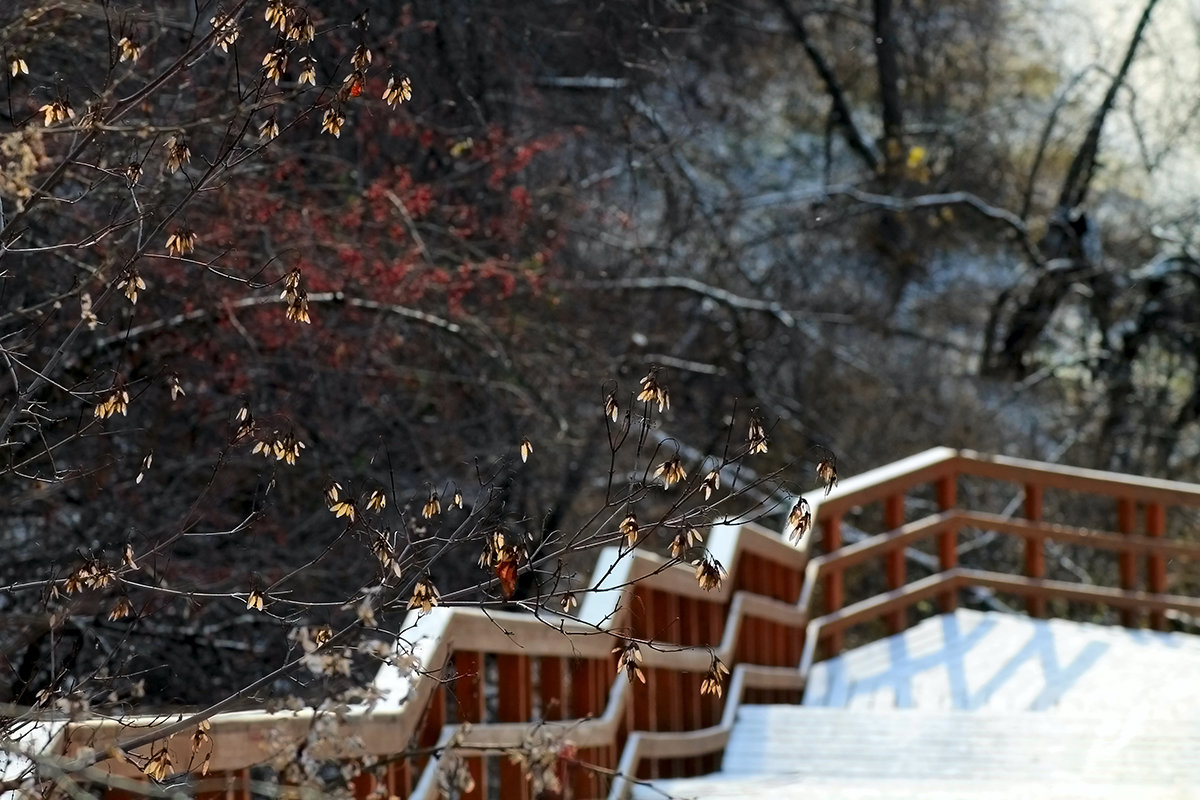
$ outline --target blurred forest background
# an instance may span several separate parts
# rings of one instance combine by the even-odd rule
[[[378,570],[368,541],[330,514],[330,484],[362,514],[374,492],[385,494],[400,546],[432,535],[422,512],[434,491],[454,525],[501,518],[531,540],[588,526],[630,468],[615,461],[604,405],[610,391],[640,429],[639,381],[655,366],[672,402],[644,426],[645,454],[661,444],[693,468],[741,441],[754,414],[771,440],[752,468],[779,478],[773,494],[742,496],[733,511],[786,513],[787,495],[814,489],[813,464],[831,452],[846,476],[938,444],[1191,480],[1200,454],[1200,265],[1195,256],[1200,7],[1180,0],[1133,4],[1078,0],[808,0],[544,2],[127,2],[28,0],[0,8],[0,45],[6,65],[0,100],[0,504],[0,607],[6,655],[0,700],[24,702],[87,673],[110,701],[200,702],[275,668],[289,643],[281,623],[354,616]],[[420,567],[446,589],[478,582],[477,544],[469,555],[418,549]],[[119,563],[129,545],[138,579],[96,581],[70,599],[59,589],[84,564]],[[256,613],[244,599],[269,587],[268,596],[306,600]],[[371,624],[396,624],[405,607],[379,603]],[[489,509],[470,511],[487,486]],[[468,508],[449,509],[458,488]]]

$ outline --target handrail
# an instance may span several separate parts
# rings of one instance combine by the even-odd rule
[[[842,480],[822,496],[818,493],[809,498],[815,523],[843,513],[854,507],[881,500],[889,496],[952,474],[960,457],[960,451],[945,447],[935,447],[914,455]]]
[[[1063,489],[1117,497],[1130,497],[1137,501],[1196,506],[1200,506],[1200,484],[1144,477],[1091,469],[1066,466],[1000,455],[985,454],[975,451],[936,447],[909,457],[840,481],[827,495],[811,499],[814,521],[841,514],[854,507],[881,500],[890,495],[952,475],[962,475],[1025,483],[1035,476],[1037,483],[1048,488]]]
[[[1085,468],[1048,464],[1031,460],[1000,455],[989,455],[970,450],[961,450],[953,466],[962,474],[1026,484],[1032,475],[1038,478],[1037,483],[1048,488],[1063,489],[1113,497],[1130,497],[1138,501],[1193,506],[1200,506],[1200,485],[1178,481],[1145,477]]]

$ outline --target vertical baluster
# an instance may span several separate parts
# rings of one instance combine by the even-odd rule
[[[771,633],[773,646],[772,659],[772,664],[779,666],[788,666],[788,652],[791,630],[780,621],[772,621],[771,626]]]
[[[618,764],[621,751],[626,743],[623,737],[618,744],[613,744],[605,746],[600,750],[603,754],[603,764],[606,769],[614,771]],[[607,795],[611,787],[612,779],[607,774],[603,774],[598,777],[598,784],[601,790],[599,796],[603,797]]]
[[[787,569],[787,577],[786,594],[783,600],[790,604],[794,604],[798,601],[801,589],[803,577],[803,569],[790,566]]]
[[[456,675],[455,686],[459,723],[479,723],[484,721],[485,707],[484,678],[484,660],[481,654],[476,652],[456,652],[454,658]],[[463,759],[475,782],[475,788],[470,792],[463,795],[464,800],[486,800],[487,794],[483,756],[470,756]]]
[[[708,720],[711,716],[711,696],[700,695],[700,687],[704,677],[704,672],[695,672],[680,676],[679,690],[685,701],[691,708],[690,714],[691,718],[690,723],[685,725],[685,730],[696,730],[710,726]],[[698,756],[693,756],[677,761],[678,774],[685,776],[693,776],[702,774],[702,759]]]
[[[685,620],[682,608],[681,597],[671,592],[664,591],[659,594],[657,607],[658,619],[656,639],[687,645],[694,644],[689,640],[690,626],[689,621]]]
[[[631,687],[633,691],[630,704],[626,707],[632,712],[630,731],[653,731],[661,729],[662,721],[658,719],[659,707],[659,695],[664,689],[660,674],[663,670],[644,668],[647,680],[645,684],[635,680]],[[673,624],[674,620],[670,616],[670,609],[665,591],[649,590],[646,593],[645,610],[649,631],[648,637],[652,640],[672,641],[679,635],[678,627]]]
[[[701,611],[705,634],[701,643],[713,648],[719,647],[723,640],[724,627],[728,616],[728,606],[712,602],[700,601],[697,606]]]
[[[665,616],[671,620],[677,634],[676,641],[685,646],[695,646],[699,641],[699,621],[696,614],[703,601],[684,598],[669,592],[664,598]],[[681,730],[681,707],[678,686],[678,673],[673,670],[664,670],[659,683],[657,730]]]
[[[571,717],[599,717],[603,710],[596,699],[596,689],[601,673],[606,673],[608,661],[600,661],[593,658],[577,658],[571,664]],[[572,775],[571,787],[576,797],[583,799],[600,796],[594,772],[581,766],[576,766]],[[578,757],[583,763],[595,764],[599,758],[599,748],[587,747],[580,751]]]
[[[885,570],[889,589],[896,590],[902,588],[906,579],[905,547],[897,546],[885,555]],[[904,494],[897,493],[888,496],[885,500],[884,509],[884,526],[889,531],[896,530],[904,524]],[[887,624],[891,633],[896,634],[906,629],[907,609],[900,609],[887,614]]]
[[[412,772],[409,758],[401,758],[389,765],[388,780],[389,790],[393,796],[408,797],[412,789],[411,776]]]
[[[584,718],[596,715],[592,685],[591,673],[593,669],[594,660],[581,658],[571,661],[571,716],[577,718]]]
[[[566,711],[566,701],[563,688],[563,659],[558,657],[547,657],[540,658],[540,695],[542,702],[542,717],[547,720],[560,720],[564,718]]]
[[[798,666],[802,655],[804,642],[804,628],[802,627],[791,627],[787,628],[787,646],[785,652],[784,666]]]
[[[566,717],[568,700],[565,696],[563,673],[565,665],[564,658],[545,656],[540,659],[539,668],[539,693],[542,704],[541,718],[548,721],[560,720]],[[560,760],[558,768],[559,777],[563,790],[560,796],[564,798],[570,795],[570,788],[568,766],[565,760]]]
[[[350,780],[350,785],[353,797],[357,800],[366,800],[367,797],[378,796],[378,791],[377,782],[374,776],[371,772],[362,772]]]
[[[1025,571],[1028,576],[1034,578],[1044,578],[1045,571],[1044,539],[1040,536],[1027,536],[1025,540]],[[1024,511],[1026,519],[1036,522],[1041,521],[1043,514],[1043,491],[1040,485],[1030,483],[1025,485]],[[1046,613],[1046,597],[1033,595],[1027,599],[1027,613],[1033,617],[1044,617]]]
[[[950,523],[939,535],[938,543],[939,565],[941,570],[946,571],[957,567],[958,523]],[[937,480],[937,500],[940,511],[948,511],[956,507],[957,474],[952,474]],[[950,590],[940,596],[940,605],[943,613],[951,613],[956,609],[958,598],[956,590]]]
[[[841,608],[844,602],[843,575],[841,566],[831,565],[827,572],[824,584],[824,594],[825,612],[830,613]],[[823,528],[823,551],[828,554],[833,552],[841,547],[841,516],[837,515],[825,521]],[[843,634],[839,631],[825,637],[829,657],[835,656],[841,652],[843,645]]]
[[[444,685],[440,685],[434,691],[426,708],[423,722],[418,738],[418,745],[422,748],[431,748],[437,743],[442,729],[446,722],[446,693]],[[422,755],[416,759],[415,767],[419,771],[424,769],[429,760],[429,755]]]
[[[1147,556],[1147,574],[1148,588],[1150,592],[1161,594],[1167,591],[1166,559],[1163,555],[1151,554]],[[1146,536],[1160,538],[1165,536],[1166,528],[1165,507],[1160,503],[1149,503],[1146,508]],[[1153,611],[1150,615],[1150,626],[1157,630],[1166,630],[1166,615],[1160,611]]]
[[[646,612],[653,603],[654,590],[640,584],[634,586],[632,600],[629,609],[629,619],[630,635],[634,638],[647,638],[651,636],[650,629],[653,623]]]
[[[582,764],[573,768],[571,784],[571,792],[576,800],[586,800],[599,796],[593,771],[581,765],[584,764],[596,764],[598,748],[583,748],[578,751],[577,758]]]
[[[1123,551],[1118,554],[1118,564],[1121,588],[1127,590],[1135,590],[1137,586],[1137,565],[1135,553]],[[1119,498],[1118,503],[1118,530],[1123,534],[1133,534],[1136,526],[1136,506],[1135,501],[1129,498]],[[1138,627],[1140,616],[1136,610],[1129,609],[1120,611],[1122,625],[1128,627]]]
[[[501,722],[528,722],[532,712],[529,658],[524,655],[497,655],[497,666],[499,694],[498,703],[498,715]],[[529,792],[521,767],[506,758],[501,761],[499,795],[507,800],[513,798],[527,800]]]

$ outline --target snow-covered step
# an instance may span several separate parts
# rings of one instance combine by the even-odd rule
[[[918,798],[941,797],[1006,797],[1039,798],[1074,797],[1200,798],[1200,717],[1162,717],[1152,712],[1119,716],[1048,712],[987,712],[896,710],[857,710],[796,706],[748,706],[741,709],[720,773],[702,778],[657,781],[635,792],[635,797],[652,797],[657,790],[679,798],[744,797],[861,797]]]
[[[1162,713],[1200,714],[1200,680],[1193,679],[1200,669],[1200,637],[1177,633],[1163,633],[1057,620],[1034,620],[1021,615],[964,611],[929,618],[900,635],[885,638],[813,666],[804,697],[805,705],[846,708],[901,708],[1005,711],[1054,709],[1117,713],[1138,705],[1158,706]]]
[[[719,775],[682,781],[655,781],[652,787],[640,787],[633,792],[634,800],[662,800],[666,797],[681,800],[843,800],[1135,800],[1196,800],[1200,795],[1192,788],[1134,783],[1108,785],[1083,779],[1056,783],[1041,781],[1032,783],[1013,781],[998,785],[948,780],[879,780],[848,778],[826,779],[784,776],[770,776],[748,779],[740,777],[729,778]]]

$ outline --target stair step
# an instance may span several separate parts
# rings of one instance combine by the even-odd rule
[[[1200,792],[1189,786],[1170,786],[1130,783],[1112,785],[1083,780],[1060,782],[1037,781],[1032,783],[1016,781],[990,785],[967,781],[941,780],[875,780],[855,778],[820,779],[811,777],[769,776],[751,779],[711,776],[706,778],[655,781],[652,786],[637,786],[632,793],[634,800],[720,800],[889,800],[1075,800],[1200,800]]]
[[[1003,776],[1013,768],[1051,778],[1054,773],[1075,774],[1094,770],[1143,776],[1147,769],[1159,771],[1178,761],[1200,786],[1200,761],[1194,757],[1200,744],[1200,718],[1168,719],[1144,713],[1140,719],[1046,713],[993,713],[886,711],[862,712],[792,706],[749,706],[742,708],[725,756],[723,772],[746,774],[844,774],[848,772],[893,777],[919,777],[933,774],[973,776],[992,774]]]
[[[875,710],[870,712],[797,706],[746,706],[741,709],[720,773],[700,778],[656,781],[653,787],[678,797],[754,797],[775,792],[775,800],[803,791],[805,798],[821,797],[826,788],[830,797],[861,798],[1018,797],[1117,797],[1107,790],[1118,786],[1122,798],[1193,798],[1200,785],[1200,717],[1162,717],[1148,711],[1119,717],[1051,712],[988,713],[952,711]]]
[[[804,697],[805,705],[850,708],[901,708],[1017,711],[1059,709],[1087,712],[1114,711],[1140,703],[1172,707],[1183,696],[1189,713],[1200,711],[1190,676],[1200,669],[1200,637],[1051,620],[1034,620],[1021,615],[962,611],[930,618],[902,634],[877,641],[813,666]]]
[[[634,791],[634,797],[723,798],[877,800],[975,798],[1200,800],[1200,637],[961,610],[925,620],[902,634],[860,647],[812,668],[802,706],[741,706],[725,753],[721,772],[698,778],[658,781]]]

